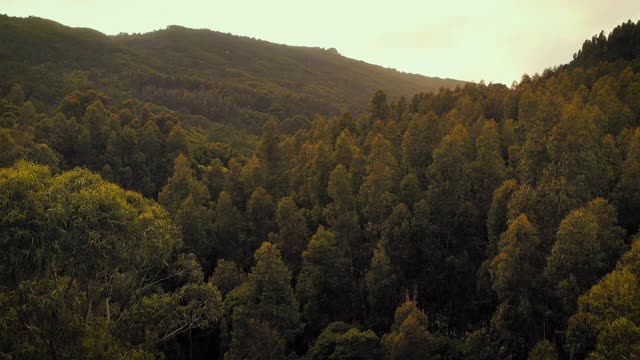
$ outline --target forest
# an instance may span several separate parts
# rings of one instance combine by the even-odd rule
[[[36,18],[18,19],[0,16],[0,38],[12,38],[12,47],[0,49],[0,355],[7,359],[514,359],[636,359],[640,352],[640,22],[627,22],[585,41],[570,63],[547,69],[511,85],[454,82],[405,96],[401,92],[420,85],[408,74],[390,73],[403,88],[371,90],[359,107],[349,94],[371,86],[358,77],[371,69],[345,58],[315,75],[331,92],[317,87],[300,92],[303,68],[283,76],[292,82],[283,84],[269,61],[245,64],[240,82],[187,62],[215,61],[220,48],[236,53],[252,44],[283,65],[296,56],[341,56],[325,49],[294,49],[223,35],[229,45],[210,44],[213,50],[198,53],[200,37],[214,36],[206,31],[172,28],[156,33],[107,37],[88,29],[71,29]],[[50,46],[47,25],[59,31],[60,46]],[[341,88],[339,68],[360,88]],[[47,51],[15,45],[31,37]],[[211,112],[211,104],[228,104],[229,113]],[[158,56],[172,47],[187,56]],[[138,74],[154,74],[145,81],[130,75],[137,65]],[[65,58],[65,47],[75,48],[80,54]],[[182,76],[168,76],[175,69],[184,68]],[[282,106],[293,92],[301,97]],[[344,61],[361,70],[344,70]]]

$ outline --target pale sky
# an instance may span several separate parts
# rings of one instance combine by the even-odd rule
[[[204,28],[291,45],[334,47],[345,56],[407,72],[471,81],[500,82],[509,85],[526,73],[531,75],[548,67],[568,62],[586,39],[603,30],[608,34],[613,27],[629,19],[636,21],[640,18],[640,0],[479,0],[473,1],[433,0],[312,0],[187,0],[175,1],[153,0],[0,0],[0,12],[13,16],[39,16],[77,27],[89,27],[107,34],[147,32],[174,24],[194,28]]]

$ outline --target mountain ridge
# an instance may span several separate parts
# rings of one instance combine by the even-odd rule
[[[176,25],[148,33],[108,35],[88,28],[72,28],[51,20],[36,17],[18,18],[1,15],[0,20],[0,39],[5,45],[0,52],[1,82],[5,91],[14,83],[20,83],[39,108],[51,107],[72,90],[92,88],[102,91],[118,102],[130,97],[164,106],[182,113],[201,116],[217,122],[241,124],[248,118],[275,116],[282,119],[302,113],[309,116],[316,114],[332,115],[347,111],[362,111],[366,109],[370,96],[381,88],[393,98],[464,85],[463,81],[406,73],[338,55],[331,51],[316,47],[292,46],[205,29],[191,29]],[[42,87],[33,75],[39,73],[44,77],[59,86]]]

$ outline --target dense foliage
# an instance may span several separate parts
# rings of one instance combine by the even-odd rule
[[[224,135],[206,133],[215,129],[194,126],[189,115],[160,101],[156,104],[114,97],[115,92],[86,89],[68,91],[51,109],[34,105],[38,91],[31,82],[5,84],[6,94],[0,101],[0,276],[0,355],[12,358],[169,358],[282,359],[301,357],[312,359],[621,359],[640,354],[640,240],[636,235],[640,221],[640,60],[636,50],[624,53],[622,44],[640,43],[640,24],[627,23],[587,43],[570,64],[530,77],[513,86],[474,84],[390,100],[384,90],[374,93],[367,112],[317,116],[306,126],[291,126],[289,115],[274,113],[254,119],[262,124],[261,134],[240,145]],[[184,61],[197,61],[199,55],[169,56],[183,46],[168,35],[188,30],[170,29],[156,34],[119,37],[108,41],[141,49],[133,55],[165,53],[177,63],[158,57],[158,66],[194,68]],[[85,58],[93,67],[109,66]],[[155,41],[172,43],[168,50]]]
[[[196,30],[173,26],[152,33],[110,36],[88,29],[71,28],[40,18],[16,18],[0,15],[0,84],[21,83],[36,107],[46,109],[74,90],[96,89],[119,101],[130,97],[154,103],[185,114],[198,115],[197,120],[206,119],[233,125],[244,130],[259,132],[261,122],[270,114],[287,120],[288,126],[295,128],[309,121],[304,119],[317,113],[335,114],[346,109],[363,110],[371,93],[382,87],[393,96],[408,96],[420,91],[465,84],[457,80],[435,78],[403,73],[343,57],[334,49],[292,47],[206,30]]]

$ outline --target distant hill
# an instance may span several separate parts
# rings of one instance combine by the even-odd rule
[[[211,120],[232,123],[271,114],[283,118],[295,115],[333,114],[346,110],[359,111],[365,109],[373,93],[381,88],[392,98],[428,91],[436,91],[441,87],[453,88],[465,82],[404,73],[341,56],[336,49],[327,49],[289,46],[207,30],[197,30],[176,26],[144,34],[109,36],[90,29],[68,27],[52,21],[34,17],[19,18],[0,15],[0,78],[2,90],[6,92],[12,83],[22,83],[28,96],[40,106],[51,106],[72,90],[94,88],[104,92],[114,100],[123,100],[130,97],[159,104],[180,112],[203,116]]]

